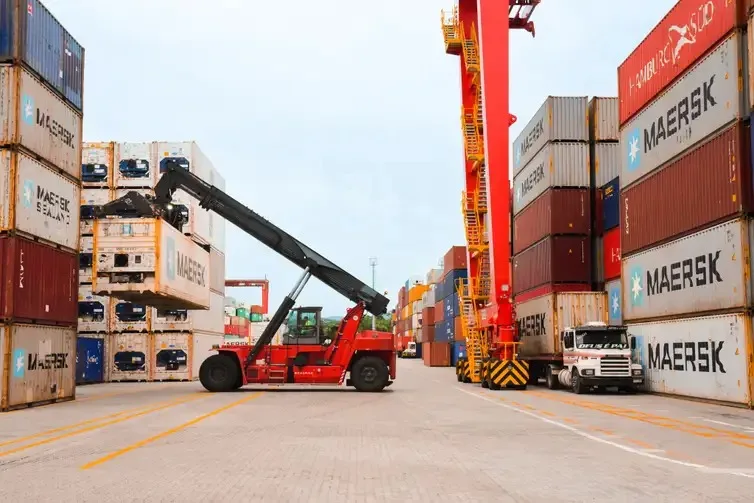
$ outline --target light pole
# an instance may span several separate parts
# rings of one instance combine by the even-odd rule
[[[374,290],[375,286],[375,274],[377,263],[378,265],[377,257],[370,257],[369,260],[369,264],[372,269],[372,287]],[[372,330],[376,330],[376,318],[374,314],[372,314]]]

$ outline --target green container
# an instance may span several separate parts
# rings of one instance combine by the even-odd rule
[[[237,308],[236,311],[236,316],[241,317],[248,319],[249,319],[250,315],[250,313],[248,309],[244,308]]]
[[[263,315],[261,314],[255,313],[251,313],[250,317],[251,315],[250,321],[253,322],[262,322],[263,320]]]

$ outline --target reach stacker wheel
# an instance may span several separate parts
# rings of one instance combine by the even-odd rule
[[[224,354],[217,354],[209,357],[201,364],[199,375],[201,384],[210,392],[228,392],[240,388],[239,383],[241,379],[240,369],[237,362],[230,355]]]
[[[389,378],[389,371],[387,366],[383,360],[377,357],[371,356],[364,356],[355,362],[352,367],[350,373],[350,379],[356,389],[362,392],[378,392],[383,390],[387,385]]]

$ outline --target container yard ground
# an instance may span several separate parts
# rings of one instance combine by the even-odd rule
[[[533,387],[525,392],[490,392],[475,386],[456,384],[453,369],[424,367],[420,360],[399,361],[399,378],[390,390],[379,394],[356,393],[350,390],[282,388],[253,389],[227,394],[206,394],[198,383],[128,383],[78,387],[78,401],[0,415],[0,486],[6,501],[181,501],[293,501],[550,501],[555,493],[558,501],[608,500],[621,490],[637,501],[750,501],[754,485],[754,423],[750,411],[648,395],[576,395]]]

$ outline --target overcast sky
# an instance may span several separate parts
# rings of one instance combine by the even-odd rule
[[[231,0],[99,0],[45,0],[45,4],[86,49],[84,141],[196,140],[228,182],[228,192],[362,280],[371,283],[370,256],[378,257],[376,289],[387,290],[394,305],[397,291],[411,274],[425,274],[451,245],[465,242],[459,204],[463,181],[458,58],[444,54],[439,10],[453,6],[451,0],[388,0],[380,2],[278,0],[274,2]],[[636,0],[633,5],[595,0],[543,0],[535,13],[536,39],[523,32],[512,33],[511,111],[520,119],[510,132],[514,138],[548,95],[617,96],[616,68],[672,6],[675,0]],[[226,260],[228,277],[269,277],[273,305],[283,299],[301,272],[296,267],[229,224]],[[324,305],[324,315],[341,315],[350,302],[314,279],[299,299],[301,304]],[[234,290],[228,293],[252,303],[260,302],[258,292]]]

